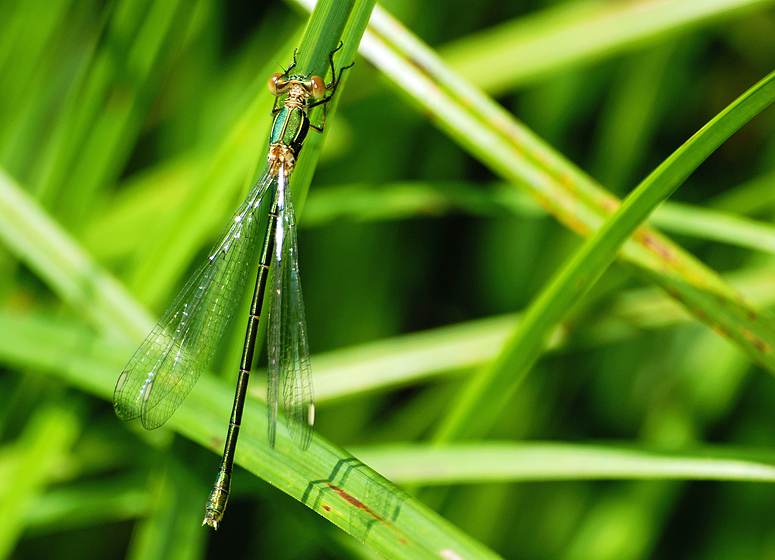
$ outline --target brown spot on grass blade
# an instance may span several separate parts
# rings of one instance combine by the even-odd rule
[[[676,256],[671,247],[663,243],[655,237],[654,233],[646,229],[638,229],[635,234],[635,238],[641,242],[646,247],[672,266],[677,262]]]
[[[771,351],[769,345],[759,338],[750,330],[746,328],[742,328],[741,331],[742,334],[749,343],[762,353],[768,353]]]
[[[379,521],[385,523],[385,521],[359,500],[342,489],[327,482],[327,486],[330,488],[341,497],[354,506],[370,515]]]
[[[720,325],[716,323],[715,322],[712,326],[713,330],[722,336],[728,339],[732,338],[729,331]]]

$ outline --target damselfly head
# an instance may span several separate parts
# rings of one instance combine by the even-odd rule
[[[320,99],[326,95],[326,86],[324,80],[318,76],[313,76],[309,77],[296,75],[287,76],[282,73],[275,73],[269,78],[268,87],[271,93],[278,97],[285,94],[296,97],[304,97],[316,99]]]

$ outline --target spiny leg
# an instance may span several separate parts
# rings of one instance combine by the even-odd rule
[[[347,66],[340,68],[339,77],[336,76],[335,68],[333,58],[335,53],[342,48],[344,42],[340,42],[337,48],[329,54],[329,58],[332,76],[332,81],[326,87],[327,90],[331,90],[329,96],[333,95],[337,85],[341,79],[342,73],[345,70],[350,68],[354,66],[354,62]]]
[[[297,49],[294,49],[292,62],[287,68],[285,71],[285,75],[288,76],[291,70],[293,70],[296,66],[297,62],[296,57],[297,53]]]
[[[341,79],[343,71],[354,66],[354,62],[347,66],[340,68],[338,77],[336,74],[333,58],[335,53],[342,48],[343,44],[340,40],[339,46],[329,54],[329,58],[332,76],[332,81],[325,86],[328,91],[328,95],[322,99],[308,105],[308,110],[316,106],[323,105],[323,115],[321,123],[317,125],[310,123],[310,127],[318,132],[322,132],[324,127],[327,108],[327,104],[332,98]]]
[[[332,81],[325,86],[328,93],[324,99],[311,103],[308,107],[310,108],[327,103],[333,95],[341,79],[343,71],[354,66],[354,62],[347,66],[340,68],[339,74],[337,77],[333,58],[335,53],[342,48],[343,44],[340,40],[340,42],[336,49],[329,54],[329,60],[332,77]]]

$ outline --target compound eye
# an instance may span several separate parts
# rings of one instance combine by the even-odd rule
[[[276,96],[281,95],[283,89],[287,82],[278,80],[284,75],[281,73],[274,73],[270,78],[268,84],[268,88],[271,93]]]
[[[315,99],[320,99],[325,96],[326,90],[326,86],[324,80],[318,76],[313,76],[309,79],[312,85],[312,97]]]

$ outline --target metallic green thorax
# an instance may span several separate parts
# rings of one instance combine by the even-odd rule
[[[272,128],[270,136],[270,144],[280,144],[289,147],[297,158],[309,130],[309,120],[306,113],[306,107],[302,107],[285,105],[276,116]]]

